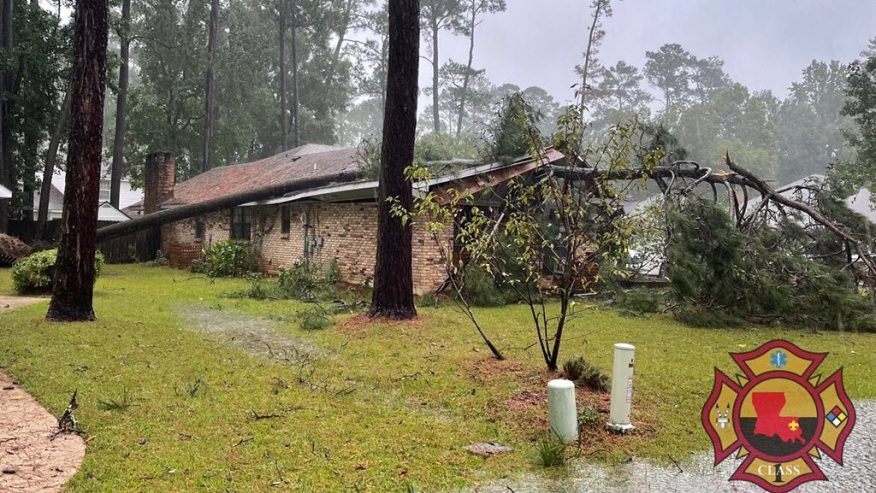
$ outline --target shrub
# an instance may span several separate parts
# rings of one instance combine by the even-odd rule
[[[288,269],[280,269],[279,278],[279,289],[288,296],[295,299],[312,299],[314,294],[318,287],[317,270],[310,264],[305,263],[303,264],[297,264]]]
[[[241,298],[249,298],[262,300],[267,299],[275,299],[280,298],[277,287],[265,281],[262,275],[255,273],[248,273],[245,278],[249,281],[249,285],[241,291],[234,292],[229,294],[230,297]]]
[[[333,285],[338,283],[341,281],[341,277],[340,268],[336,260],[332,258],[326,266],[325,271],[325,282]]]
[[[627,290],[620,290],[617,294],[613,305],[623,314],[639,316],[649,313],[654,313],[659,312],[664,302],[662,293],[656,289],[640,287]]]
[[[249,244],[228,240],[215,243],[205,248],[201,260],[192,264],[192,271],[203,273],[210,277],[239,277],[256,269],[258,255]]]
[[[330,313],[320,307],[314,307],[300,311],[296,313],[296,318],[301,329],[310,331],[311,330],[321,330],[331,326],[333,321]]]
[[[576,386],[602,392],[608,390],[609,386],[609,377],[599,368],[593,365],[581,356],[579,356],[566,361],[563,367],[563,372],[566,378],[574,382]]]
[[[168,264],[168,259],[164,252],[161,250],[157,250],[154,261],[153,260],[153,265],[163,266]]]
[[[439,299],[437,295],[431,291],[420,296],[418,300],[418,306],[429,307],[439,307]]]
[[[336,296],[333,279],[339,279],[339,271],[336,262],[332,262],[324,269],[312,263],[305,263],[297,264],[289,269],[281,269],[279,276],[279,291],[283,297],[307,301],[326,300]]]
[[[54,269],[57,258],[57,249],[38,252],[16,261],[13,266],[12,273],[15,292],[22,294],[41,294],[51,292],[54,274]],[[95,283],[100,274],[106,259],[100,251],[95,254]]]
[[[578,421],[579,429],[584,429],[596,426],[600,420],[600,413],[597,408],[588,405],[583,407],[578,414]]]

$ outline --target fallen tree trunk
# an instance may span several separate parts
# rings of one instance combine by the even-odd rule
[[[253,201],[264,200],[284,195],[290,193],[325,186],[332,183],[352,181],[360,177],[360,172],[345,172],[323,177],[303,179],[258,188],[196,203],[177,206],[124,222],[118,223],[98,229],[95,238],[99,242],[126,235],[134,232],[229,208]]]
[[[635,180],[647,177],[648,179],[661,180],[674,177],[678,178],[701,179],[708,183],[723,183],[746,186],[752,185],[748,180],[736,174],[728,173],[714,172],[706,168],[696,168],[684,169],[661,167],[648,170],[643,168],[604,170],[599,170],[591,168],[560,166],[551,165],[550,169],[556,175],[563,178],[585,180],[595,179],[598,175],[602,180]]]

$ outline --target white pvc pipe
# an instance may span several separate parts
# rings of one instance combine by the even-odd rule
[[[577,413],[576,408],[575,387],[572,381],[564,379],[555,379],[548,382],[548,400],[551,430],[565,443],[570,443],[578,440]]]
[[[636,429],[631,423],[631,407],[633,388],[633,374],[635,346],[624,343],[614,344],[614,358],[611,391],[610,418],[607,425],[610,430],[621,432],[626,432]]]

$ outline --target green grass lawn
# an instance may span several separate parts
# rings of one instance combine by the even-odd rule
[[[77,415],[90,440],[83,467],[67,488],[71,491],[262,491],[290,489],[316,491],[355,490],[380,491],[452,489],[532,468],[533,442],[545,433],[546,408],[528,404],[538,401],[547,378],[535,341],[526,310],[521,306],[480,310],[485,327],[511,360],[496,365],[462,315],[449,307],[420,309],[421,319],[411,324],[363,326],[339,317],[336,326],[318,332],[299,329],[293,315],[305,305],[295,302],[234,299],[222,295],[246,285],[240,280],[207,280],[184,271],[142,266],[108,266],[96,286],[95,306],[99,322],[84,324],[45,323],[46,302],[0,314],[0,365],[20,380],[22,385],[57,415],[63,410],[74,388],[79,390],[80,408]],[[668,453],[680,460],[710,445],[699,423],[699,411],[710,390],[714,365],[731,372],[730,352],[749,350],[770,339],[785,338],[809,350],[831,352],[823,368],[827,372],[844,365],[847,389],[853,399],[876,397],[876,335],[810,332],[766,327],[726,330],[688,328],[666,317],[629,318],[596,308],[570,325],[561,359],[581,354],[610,370],[612,343],[622,341],[637,345],[634,415],[643,433],[618,439],[597,430],[589,433],[585,450],[594,460],[615,461],[629,455],[665,461]],[[205,314],[217,325],[249,317],[274,320],[276,333],[313,347],[320,356],[312,365],[288,364],[248,352],[189,327],[193,318]],[[514,452],[485,460],[463,451],[464,445],[493,440],[514,447]],[[122,400],[126,393],[130,408],[103,410],[99,401]],[[10,271],[0,269],[0,294],[11,292]],[[600,401],[596,396],[581,396],[587,403]],[[256,420],[252,413],[278,416]]]

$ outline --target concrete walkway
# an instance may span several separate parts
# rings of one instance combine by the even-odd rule
[[[50,300],[46,297],[11,296],[0,295],[0,312],[11,309],[41,302]]]
[[[51,438],[57,427],[57,419],[44,408],[31,396],[19,388],[18,383],[0,369],[0,492],[59,492],[80,467],[84,456],[85,448],[84,440],[77,435],[66,434]]]

